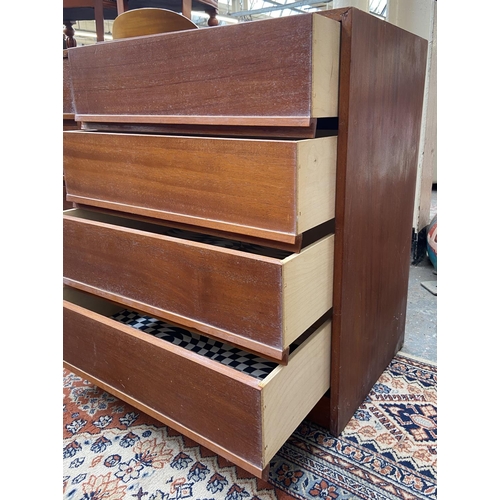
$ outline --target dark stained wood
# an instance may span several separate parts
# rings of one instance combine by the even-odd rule
[[[207,22],[208,26],[218,26],[219,22],[217,18],[218,10],[219,9],[215,8],[207,6],[204,11],[209,15],[209,18]]]
[[[279,260],[198,243],[79,218],[65,214],[63,230],[64,235],[63,268],[65,284],[138,308],[155,316],[178,322],[234,344],[260,351],[267,356],[281,360],[283,356],[282,321],[282,268]]]
[[[65,361],[109,385],[119,392],[136,399],[172,421],[215,443],[254,467],[262,469],[261,404],[259,382],[228,373],[236,371],[144,333],[65,301],[63,317],[64,321],[63,356]]]
[[[63,131],[70,130],[78,130],[81,128],[80,124],[81,123],[74,120],[74,115],[68,114],[69,115],[64,115],[63,120]]]
[[[63,114],[72,115],[70,116],[74,117],[74,111],[72,91],[71,77],[71,73],[69,67],[68,54],[68,50],[63,50]]]
[[[67,54],[68,50],[63,50],[63,130],[74,130],[79,128],[79,123],[74,120],[74,113],[72,96],[71,75],[69,69],[69,63]],[[73,208],[73,203],[68,201],[66,197],[67,193],[65,180],[63,174],[63,210]]]
[[[261,381],[223,364],[112,319],[113,315],[123,309],[120,305],[70,287],[63,287],[64,347],[63,353],[65,365],[76,373],[219,454],[259,477],[267,477],[269,462],[327,387],[329,375],[329,353],[331,322],[328,316],[323,316],[324,322],[315,324],[316,331],[309,330],[301,345],[293,353],[289,366],[277,368]]]
[[[74,202],[217,229],[271,239],[286,240],[296,236],[297,204],[296,188],[297,166],[297,143],[293,141],[268,141],[194,138],[129,134],[117,134],[85,132],[66,132],[64,136],[64,167],[69,200]]]
[[[161,123],[164,116],[169,124],[177,116],[184,116],[181,124],[264,125],[296,125],[297,120],[309,120],[311,115],[312,71],[312,14],[277,19],[272,22],[258,22],[219,27],[215,30],[191,30],[109,42],[95,46],[73,48],[69,53],[73,82],[76,114],[84,121],[104,121],[107,114],[111,121],[133,121],[135,116],[143,117],[138,122],[156,117],[156,123]],[[204,116],[207,120],[200,122]]]
[[[214,124],[218,126],[237,127],[273,127],[277,126],[298,128],[309,127],[311,119],[309,116],[253,116],[243,115],[219,116],[201,115],[192,113],[169,115],[164,114],[160,115],[133,113],[135,114],[101,114],[82,114],[78,115],[83,120],[87,122],[105,122],[140,123],[145,123],[175,125],[180,125],[189,124],[193,126],[209,126]]]
[[[336,193],[336,228],[334,266],[334,310],[330,428],[335,435],[340,433],[403,343],[405,324],[411,248],[411,235],[426,64],[427,41],[357,9],[337,9],[323,14],[342,22],[341,45],[337,184]]]
[[[75,207],[73,203],[68,201],[66,197],[67,192],[66,191],[66,186],[64,178],[64,175],[63,178],[63,210],[67,210]]]
[[[427,41],[356,9],[346,8],[319,13],[341,23],[341,39],[336,198],[331,390],[309,416],[328,423],[333,434],[339,435],[404,341],[413,210],[427,50]],[[69,50],[77,111],[87,129],[93,126],[105,131],[164,133],[205,133],[204,129],[233,134],[291,129],[301,134],[312,125],[310,109],[311,87],[311,16],[306,14],[271,21],[247,23],[232,27],[211,30],[156,35],[131,43],[127,40]],[[242,258],[235,251],[207,250],[201,244],[179,243],[168,237],[65,216],[65,283],[155,315],[176,321],[221,338],[228,329],[259,345],[280,351],[272,337],[279,327],[279,262],[264,258]],[[119,365],[120,377],[131,376],[125,353],[114,359],[106,334],[99,330],[94,334],[110,354],[110,367],[102,367],[102,360],[95,361],[103,371]],[[103,170],[91,180],[96,193],[105,191],[114,176]],[[288,245],[301,245],[332,226],[332,220],[325,227],[291,238]],[[186,65],[185,46],[199,55],[210,41],[210,57],[200,57]],[[94,363],[73,352],[75,367]],[[79,145],[73,157],[93,155]],[[91,328],[89,324],[79,326],[82,339]],[[151,356],[161,368],[152,351],[140,349],[142,354]],[[80,340],[71,341],[75,350],[82,349]],[[70,315],[67,329],[71,332],[75,319]],[[190,316],[193,311],[201,319],[195,324]],[[161,100],[151,88],[162,89]],[[225,419],[211,422],[215,427]],[[157,390],[150,398],[161,397]],[[131,340],[128,349],[137,347]]]
[[[216,136],[229,138],[234,137],[259,138],[292,139],[308,139],[316,137],[317,119],[310,119],[307,126],[294,127],[292,126],[243,126],[239,123],[225,126],[221,125],[154,124],[132,123],[116,123],[92,122],[88,120],[82,124],[82,129],[90,131],[161,134],[200,136]]]
[[[271,248],[281,250],[292,253],[297,253],[302,249],[308,245],[330,233],[334,233],[334,221],[328,221],[318,227],[285,241],[278,241],[271,239],[258,238],[254,236],[245,235],[240,233],[233,233],[217,229],[207,228],[203,228],[203,234]],[[127,218],[151,224],[159,225],[194,232],[200,232],[199,226],[160,219],[127,213]],[[74,203],[74,207],[110,215],[119,216],[123,216],[123,212],[78,203]]]
[[[330,416],[330,405],[331,407],[330,390],[320,400],[311,411],[307,416],[306,419],[313,422],[322,427],[328,429],[331,427]]]
[[[63,133],[64,166],[69,202],[189,225],[196,231],[208,229],[232,234],[266,241],[268,245],[276,247],[275,242],[295,247],[302,234],[326,222],[334,217],[334,199],[330,195],[335,182],[334,174],[336,163],[333,148],[336,137],[329,136],[305,141],[172,136],[78,131]]]

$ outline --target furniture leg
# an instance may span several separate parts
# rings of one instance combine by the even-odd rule
[[[75,32],[72,26],[74,22],[67,20],[62,22],[65,27],[63,30],[63,32],[65,36],[66,48],[76,47],[77,43],[74,37]]]
[[[117,6],[117,14],[119,15],[128,10],[128,0],[116,0]]]
[[[190,0],[182,0],[182,15],[183,15],[189,19],[191,19],[192,7],[192,1]]]
[[[209,16],[208,25],[211,26],[216,26],[219,24],[218,19],[217,20],[216,16],[218,13],[218,9],[212,7],[208,7],[204,10]]]
[[[94,10],[96,30],[97,37],[97,41],[100,42],[104,41],[104,19],[103,0],[94,0]]]

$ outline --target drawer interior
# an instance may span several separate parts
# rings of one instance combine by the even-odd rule
[[[333,235],[326,236],[295,253],[273,248],[186,231],[95,211],[77,209],[64,212],[64,284],[120,303],[128,307],[186,327],[277,361],[286,362],[289,346],[332,306],[333,268]]]
[[[217,362],[260,380],[268,376],[279,364],[268,360],[228,344],[196,333],[183,328],[133,310],[126,309],[112,315],[111,318],[136,329],[175,345]],[[290,349],[291,351],[296,347],[295,343]]]
[[[79,204],[157,219],[278,242],[293,244],[299,235],[335,217],[335,203],[337,152],[337,138],[329,127],[335,127],[335,119],[321,119],[323,136],[308,140],[232,139],[225,137],[200,137],[146,133],[135,130],[128,133],[115,133],[91,131],[65,132],[63,138],[64,171],[67,178],[68,200]]]
[[[134,327],[134,322],[142,320],[132,312],[124,314],[123,307],[98,297],[69,287],[64,287],[64,360],[66,365],[91,381],[239,465],[259,476],[289,436],[330,387],[331,320],[324,320],[314,325],[292,353],[288,365],[269,365],[258,377],[206,356],[195,346],[199,338],[189,332],[175,332],[173,342],[154,335],[155,329],[148,332],[148,324],[142,330]],[[253,357],[245,354],[238,361],[248,362]],[[164,330],[160,334],[169,336],[173,332]]]
[[[168,322],[131,309],[125,309],[120,305],[70,287],[64,287],[64,299],[117,322],[154,337],[161,339],[170,344],[181,348],[250,376],[258,380],[263,380],[277,368],[279,364],[229,344],[205,336]],[[309,331],[290,346],[290,353],[300,346],[310,333]]]
[[[64,212],[68,215],[74,216],[83,219],[112,224],[116,226],[129,228],[172,237],[183,240],[211,245],[216,247],[225,248],[281,260],[285,259],[293,254],[293,252],[250,243],[227,238],[217,237],[203,233],[199,233],[146,222],[130,218],[122,217],[101,212],[76,208]]]

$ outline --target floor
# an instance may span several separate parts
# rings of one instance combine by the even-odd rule
[[[421,284],[428,282],[437,284],[437,273],[427,256],[417,265],[411,265],[410,270],[405,338],[401,352],[412,355],[425,360],[437,363],[437,296]],[[431,213],[431,219],[437,212],[437,186],[432,190]]]

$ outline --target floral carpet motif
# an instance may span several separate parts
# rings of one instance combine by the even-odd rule
[[[254,500],[325,499],[329,500],[384,499],[437,499],[437,367],[398,354],[379,379],[340,437],[336,438],[325,429],[305,419],[270,463],[269,483],[256,478],[136,409],[65,369],[63,373],[64,387],[63,426],[63,492],[65,500],[171,500],[175,499],[208,500]]]

